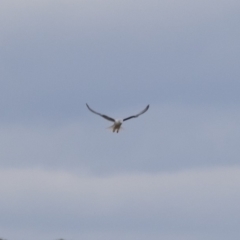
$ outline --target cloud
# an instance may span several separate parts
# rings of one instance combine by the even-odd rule
[[[51,169],[64,169],[91,172],[97,174],[108,174],[124,172],[152,172],[171,171],[179,169],[213,166],[223,166],[239,164],[239,151],[237,145],[239,141],[239,115],[235,108],[231,109],[210,107],[198,107],[194,105],[168,104],[156,105],[152,104],[147,113],[140,117],[124,123],[123,130],[118,134],[114,134],[106,129],[111,123],[89,112],[85,105],[81,106],[82,116],[74,120],[54,123],[38,122],[38,124],[2,124],[0,130],[0,150],[1,166],[18,168],[27,167],[41,167]],[[107,110],[107,104],[104,110],[98,109],[96,104],[95,109],[114,117],[123,117],[141,110],[142,106],[138,108],[132,107],[118,111]]]
[[[141,232],[153,239],[170,236],[166,239],[175,239],[171,235],[178,235],[180,239],[184,239],[184,234],[191,235],[196,239],[200,236],[204,236],[208,239],[216,238],[223,239],[228,233],[236,240],[236,226],[239,221],[238,204],[240,197],[238,193],[240,170],[237,166],[230,168],[222,168],[176,172],[169,174],[165,173],[157,174],[136,174],[118,175],[106,177],[98,177],[82,174],[74,174],[64,171],[47,171],[42,169],[2,170],[0,175],[1,189],[0,211],[2,216],[1,220],[2,234],[9,233],[12,239],[31,239],[35,233],[36,239],[41,239],[41,231],[56,237],[61,235],[70,239],[74,239],[86,236],[90,239],[96,238],[99,232],[102,237],[97,239],[111,239],[107,235],[116,236],[121,232],[120,236],[124,237],[130,235],[138,236]],[[20,237],[8,231],[13,228],[19,231],[25,228],[25,235]]]
[[[224,16],[239,7],[239,1],[233,0],[227,2],[223,0],[217,2],[213,0],[211,1],[200,1],[200,0],[193,2],[188,0],[180,1],[175,0],[163,1],[152,0],[148,2],[142,1],[137,3],[134,1],[129,1],[113,2],[109,0],[105,0],[99,1],[95,0],[91,1],[83,0],[79,1],[73,0],[67,2],[63,1],[50,1],[33,2],[28,0],[21,1],[13,0],[11,1],[3,1],[1,17],[14,17],[13,20],[23,18],[34,17],[33,13],[43,14],[46,16],[51,16],[53,21],[58,17],[61,24],[67,21],[80,25],[84,24],[89,26],[93,25],[98,26],[99,24],[106,27],[111,27],[114,25],[119,27],[127,24],[128,23],[131,28],[133,23],[137,25],[142,23],[146,23],[143,27],[152,23],[157,23],[161,25],[168,25],[172,23],[180,23],[184,19],[185,24],[195,24],[199,21],[203,21],[208,22],[213,19]],[[82,20],[87,20],[84,22],[76,22],[76,20]],[[192,19],[194,22],[187,22],[187,19]],[[109,21],[110,18],[113,21]]]
[[[1,74],[0,103],[0,167],[0,208],[1,214],[0,231],[6,239],[14,240],[63,238],[70,239],[176,239],[237,239],[239,216],[237,212],[239,163],[239,83],[239,0],[165,1],[139,1],[83,0],[58,1],[2,0],[0,12],[0,70]],[[95,109],[114,117],[123,117],[138,111],[150,103],[150,111],[140,118],[124,123],[125,130],[117,135],[104,131],[110,124],[87,111],[86,101]]]
[[[238,90],[239,84],[238,52],[240,37],[238,29],[239,15],[236,11],[239,6],[239,1],[193,1],[151,1],[145,2],[125,1],[117,2],[105,1],[41,1],[3,1],[0,16],[0,26],[1,40],[0,47],[2,63],[0,67],[2,80],[0,108],[3,116],[0,121],[7,122],[13,121],[59,120],[63,118],[75,118],[79,109],[79,105],[87,101],[100,102],[104,105],[110,104],[110,108],[126,106],[130,103],[135,105],[148,102],[177,102],[201,104],[216,104],[237,105],[239,98]],[[109,102],[109,99],[121,99]]]

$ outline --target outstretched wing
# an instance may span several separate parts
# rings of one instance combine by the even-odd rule
[[[149,105],[148,104],[146,108],[136,115],[131,116],[123,119],[123,121],[124,121],[128,120],[132,118],[136,118],[147,111],[149,109]]]
[[[92,112],[110,121],[115,122],[115,119],[112,118],[107,116],[108,115],[104,115],[97,112],[90,108],[86,102],[86,104],[87,108]]]

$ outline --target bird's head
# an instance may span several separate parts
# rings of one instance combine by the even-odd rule
[[[116,119],[115,122],[119,124],[122,124],[123,122],[123,120],[121,119]]]

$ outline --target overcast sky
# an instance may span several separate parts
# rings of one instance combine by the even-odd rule
[[[119,1],[107,0],[2,0],[0,11],[0,167],[0,237],[9,240],[54,240],[62,238],[68,240],[147,240],[226,240],[239,240],[240,206],[240,93],[240,28],[240,0],[153,0],[143,1],[123,0]],[[137,113],[150,103],[150,110],[139,118],[124,122],[123,129],[118,135],[106,129],[112,124],[87,110],[86,102],[94,109],[115,118],[124,117]]]

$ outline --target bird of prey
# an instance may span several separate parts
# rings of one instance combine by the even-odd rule
[[[114,124],[110,127],[114,133],[116,130],[117,134],[121,128],[122,123],[127,120],[134,118],[136,118],[144,113],[149,109],[149,105],[148,105],[139,113],[135,115],[133,115],[123,119],[115,119],[103,114],[97,112],[90,108],[88,104],[86,103],[87,108],[92,112],[106,119],[107,120],[114,122]]]

